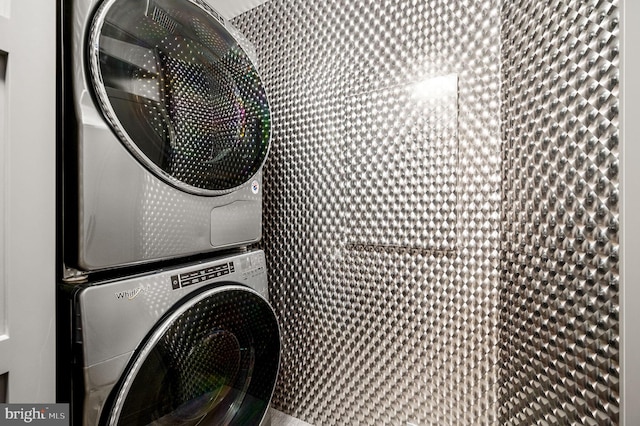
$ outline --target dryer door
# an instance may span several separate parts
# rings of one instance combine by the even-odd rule
[[[200,0],[105,0],[93,18],[88,45],[89,74],[100,109],[122,143],[143,165],[165,181],[182,190],[200,195],[218,195],[228,192],[248,181],[262,166],[268,152],[270,133],[270,116],[266,93],[251,59],[231,34],[218,14]]]
[[[265,414],[276,382],[280,356],[280,335],[275,315],[269,304],[258,293],[243,286],[224,285],[220,287],[209,288],[181,302],[161,320],[133,356],[122,378],[116,386],[102,412],[102,424],[113,425],[259,425]]]

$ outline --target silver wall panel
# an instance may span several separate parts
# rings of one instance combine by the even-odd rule
[[[550,424],[618,425],[620,400],[619,325],[619,156],[618,135],[619,16],[617,0],[549,1],[518,0],[503,3],[503,111],[505,142],[504,175],[504,285],[501,298],[503,331],[501,346],[503,361],[500,401],[501,424],[514,425]]]
[[[317,425],[344,424],[406,424],[470,425],[498,423],[500,298],[499,290],[501,154],[500,113],[500,21],[498,1],[390,0],[320,1],[274,0],[235,19],[234,23],[255,43],[272,108],[274,134],[264,180],[264,247],[267,254],[272,302],[282,324],[284,351],[279,383],[273,400],[276,408]],[[457,95],[443,96],[417,106],[411,95],[417,84],[447,75],[457,75]]]

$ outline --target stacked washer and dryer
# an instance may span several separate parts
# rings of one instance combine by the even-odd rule
[[[261,169],[269,149],[270,115],[266,94],[256,69],[251,47],[205,0],[60,0],[60,134],[61,160],[60,279],[58,327],[58,401],[71,403],[72,425],[262,425],[277,378],[280,359],[280,335],[275,315],[268,301],[265,253],[249,248],[261,238],[262,196]]]

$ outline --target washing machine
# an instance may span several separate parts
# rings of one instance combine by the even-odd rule
[[[72,425],[261,425],[264,420],[277,377],[280,359],[280,333],[275,315],[267,300],[266,262],[263,251],[253,251],[234,256],[198,262],[177,268],[161,270],[125,279],[75,285],[64,284],[61,288],[60,302],[66,315],[61,332],[68,335],[67,373],[59,377],[59,393],[62,388],[71,403]]]
[[[193,254],[248,246],[262,238],[262,167],[269,149],[271,129],[267,95],[259,75],[252,46],[221,16],[203,0],[61,0],[61,134],[64,277],[71,278],[91,272],[184,257]]]

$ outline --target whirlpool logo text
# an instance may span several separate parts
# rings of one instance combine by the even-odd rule
[[[114,294],[117,300],[118,299],[132,300],[142,293],[149,291],[151,287],[150,285],[145,285],[147,286],[142,286],[127,290],[119,291]]]

